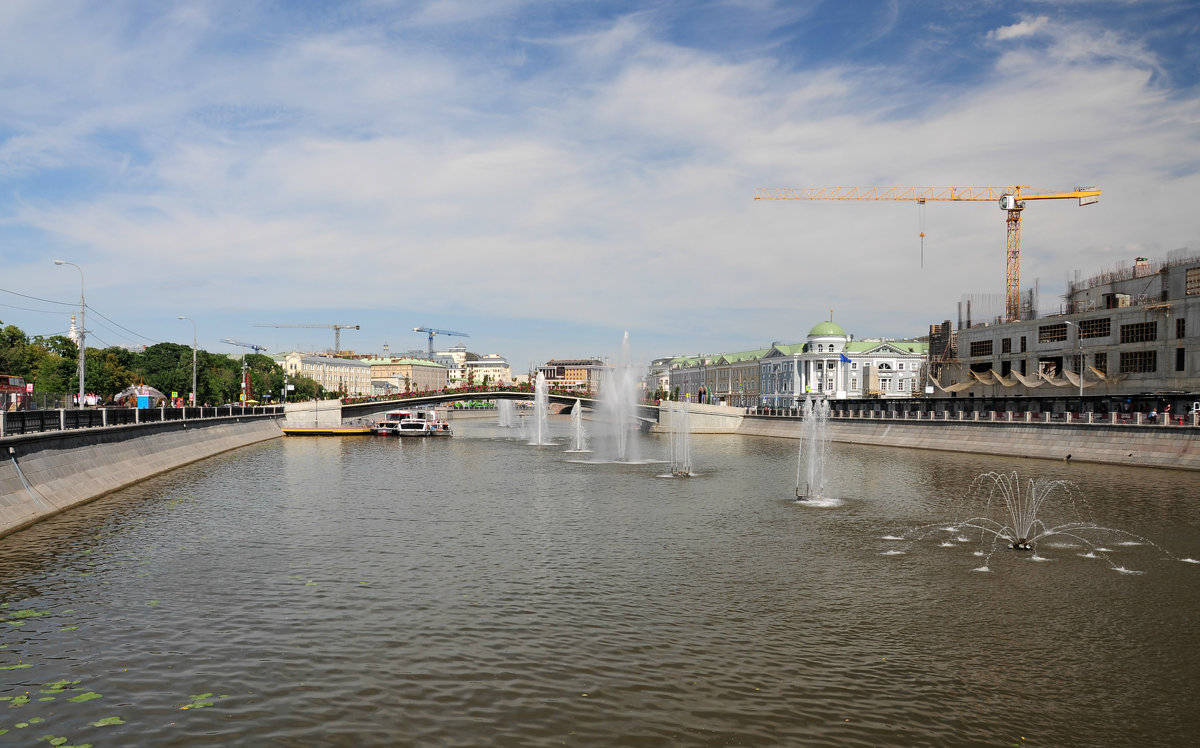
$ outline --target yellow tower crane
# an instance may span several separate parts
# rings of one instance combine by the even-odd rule
[[[886,187],[782,188],[760,188],[755,196],[755,200],[857,200],[880,201],[912,201],[922,205],[929,201],[997,201],[1007,217],[1005,308],[1007,321],[1018,321],[1020,309],[1020,230],[1021,214],[1027,200],[1078,199],[1080,207],[1098,202],[1101,190],[1090,187],[1077,187],[1074,191],[1055,193],[1025,193],[1029,186],[1012,186],[1006,187]]]

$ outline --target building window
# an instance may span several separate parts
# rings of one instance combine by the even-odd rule
[[[851,389],[857,391],[858,389],[858,382],[857,378],[852,378],[851,381]]]
[[[1093,368],[1103,373],[1107,373],[1107,353],[1095,353],[1093,356]]]
[[[1001,341],[1001,352],[1005,354],[1011,353],[1012,343],[1012,338],[1003,338]]]
[[[1156,351],[1129,351],[1120,353],[1120,373],[1152,373],[1157,371]]]
[[[1038,343],[1045,343],[1065,341],[1067,338],[1067,327],[1066,322],[1039,326],[1038,331]]]
[[[981,340],[979,341],[972,341],[970,345],[970,357],[976,357],[991,356],[993,351],[993,340]]]
[[[1200,294],[1200,267],[1186,269],[1186,295],[1195,295]]]
[[[1024,354],[1027,350],[1026,337],[1021,335],[1020,340],[1020,352]]]
[[[1180,372],[1185,371],[1185,348],[1179,346],[1176,351],[1175,371]]]
[[[1120,326],[1120,338],[1119,342],[1123,344],[1130,343],[1153,341],[1157,339],[1157,321],[1127,324]]]
[[[854,360],[851,364],[851,369],[853,370],[857,370],[858,368],[858,362]]]
[[[904,362],[899,362],[898,365],[898,370],[904,370],[905,366]]]
[[[1176,321],[1176,338],[1184,338],[1186,335],[1186,318],[1178,318]]]
[[[1106,337],[1111,334],[1111,319],[1107,317],[1101,318],[1082,320],[1079,324],[1079,333],[1081,338],[1089,338]]]

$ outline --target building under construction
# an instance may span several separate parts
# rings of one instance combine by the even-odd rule
[[[1033,305],[1034,293],[1016,321],[990,315],[990,310],[961,309],[956,329],[948,321],[930,326],[929,379],[933,397],[1106,396],[1110,398],[1149,395],[1185,403],[1200,391],[1200,254],[1183,249],[1156,263],[1139,256],[1131,266],[1125,264],[1068,284],[1063,313],[1038,317]]]

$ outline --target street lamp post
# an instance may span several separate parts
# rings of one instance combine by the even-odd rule
[[[1084,357],[1082,349],[1082,331],[1080,327],[1077,323],[1065,320],[1065,324],[1075,326],[1077,330],[1077,347],[1079,351],[1079,372],[1078,370],[1079,382],[1080,412],[1082,415],[1083,407],[1083,403],[1082,399],[1083,395]]]
[[[85,311],[86,307],[85,296],[84,274],[82,268],[74,263],[62,260],[54,260],[54,264],[61,266],[68,265],[75,267],[80,273],[81,279],[81,292],[79,325],[78,366],[79,389],[78,394],[78,408],[83,409],[85,405],[85,381],[86,359],[85,322]]]
[[[188,317],[180,315],[177,319],[191,322],[193,329],[193,350],[192,373],[192,406],[195,407],[199,405],[198,400],[197,377],[197,330],[195,321]]]

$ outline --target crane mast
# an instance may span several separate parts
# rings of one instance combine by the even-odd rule
[[[243,403],[251,399],[251,378],[245,360],[245,349],[242,356],[242,373],[243,375],[241,399]],[[242,342],[224,338],[222,342],[247,349],[257,352],[266,351],[266,347],[255,344]]]
[[[1101,190],[1091,187],[1077,187],[1074,191],[1055,193],[1025,193],[1029,186],[1003,187],[845,187],[823,188],[760,188],[755,195],[754,200],[846,200],[869,201],[912,201],[922,205],[929,201],[996,201],[1006,214],[1006,267],[1005,298],[1006,322],[1020,319],[1020,262],[1021,246],[1020,231],[1021,215],[1027,200],[1078,199],[1080,207],[1098,202]]]

